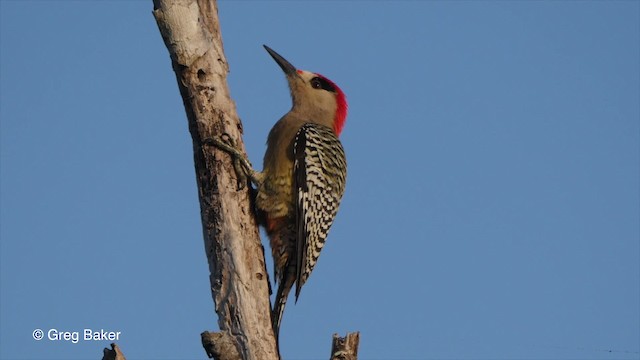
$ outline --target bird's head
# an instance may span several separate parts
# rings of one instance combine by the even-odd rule
[[[308,120],[326,124],[332,126],[336,135],[340,135],[345,123],[348,108],[345,95],[341,89],[333,82],[322,75],[303,70],[298,70],[290,63],[280,55],[269,47],[265,45],[264,46],[267,51],[281,68],[285,74],[288,81],[293,102],[293,107],[292,111],[298,111],[303,114],[312,117]]]

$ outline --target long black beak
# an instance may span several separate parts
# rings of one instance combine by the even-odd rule
[[[263,45],[266,50],[277,63],[288,77],[290,75],[296,74],[297,69],[290,63],[280,55],[276,52],[267,46]]]

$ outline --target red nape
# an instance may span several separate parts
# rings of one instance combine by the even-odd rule
[[[327,78],[322,75],[318,74],[317,75],[323,78],[335,88],[336,93],[336,97],[337,107],[335,116],[334,121],[334,132],[339,136],[342,131],[344,127],[347,115],[348,106],[344,92],[333,82]]]

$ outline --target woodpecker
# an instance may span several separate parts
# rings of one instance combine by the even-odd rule
[[[279,284],[272,313],[274,333],[278,340],[279,329],[288,295],[294,283],[296,284],[295,298],[297,302],[302,287],[307,280],[316,263],[336,214],[345,188],[347,171],[345,153],[338,137],[343,129],[347,113],[347,104],[345,95],[337,85],[322,75],[297,69],[271,48],[264,46],[267,51],[285,73],[291,93],[292,107],[274,126],[269,133],[263,165],[263,182],[258,189],[256,201],[257,208],[264,213],[274,262],[275,279]]]
[[[295,283],[295,297],[297,302],[302,287],[306,282],[316,263],[336,214],[345,189],[347,168],[345,154],[339,138],[347,117],[347,104],[345,94],[334,82],[319,74],[297,69],[274,50],[265,45],[263,46],[284,72],[289,85],[293,108],[274,125],[269,134],[261,173],[253,170],[246,158],[242,160],[247,173],[257,187],[256,206],[262,224],[268,235],[274,263],[274,277],[278,287],[271,315],[274,334],[278,343],[280,325],[289,293]],[[218,146],[238,156],[243,156],[224,144]]]

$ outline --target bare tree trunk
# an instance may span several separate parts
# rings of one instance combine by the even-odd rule
[[[269,288],[262,247],[250,200],[248,187],[239,192],[230,156],[213,147],[203,146],[203,140],[226,134],[237,141],[236,147],[244,151],[241,135],[242,126],[236,112],[235,104],[230,97],[226,80],[228,65],[223,52],[216,2],[212,0],[154,0],[154,15],[166,46],[169,51],[188,119],[189,129],[193,140],[194,158],[206,252],[210,270],[210,282],[218,316],[218,322],[222,335],[214,338],[226,341],[219,348],[228,349],[228,343],[235,345],[239,358],[261,360],[278,359],[270,318]]]

